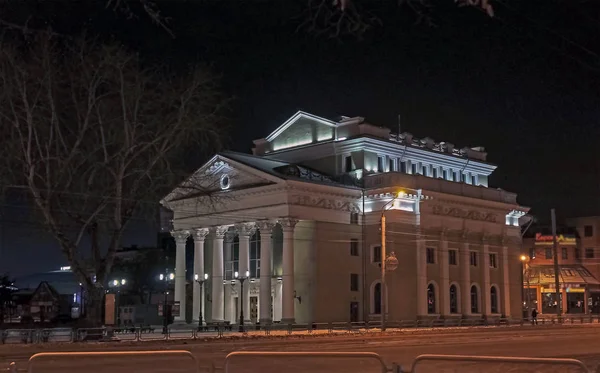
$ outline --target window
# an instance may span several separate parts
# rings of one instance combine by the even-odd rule
[[[432,177],[434,178],[438,178],[439,171],[437,167],[433,167],[432,170]]]
[[[553,257],[552,249],[550,248],[546,248],[545,251],[545,258],[548,259],[552,259]]]
[[[478,180],[479,176],[480,175],[475,174],[473,175],[472,176],[472,184],[476,186],[480,185],[479,184]]]
[[[260,234],[257,230],[252,236],[250,240],[250,278],[260,278],[260,251],[261,243],[260,238]]]
[[[562,252],[562,256],[561,256],[563,260],[567,260],[568,258],[568,250],[567,248],[563,248],[561,250]]]
[[[360,215],[356,212],[351,212],[350,215],[350,224],[358,224],[358,217]]]
[[[471,251],[473,252],[470,252],[470,265],[476,267],[477,267],[478,263],[478,254],[479,253]]]
[[[529,251],[529,255],[530,259],[535,259],[536,257],[536,253],[535,248],[530,248]]]
[[[458,313],[458,290],[456,286],[457,285],[451,285],[450,288],[450,313],[454,314]]]
[[[580,259],[581,257],[580,253],[580,249],[579,248],[575,248],[574,251],[574,255],[575,259]]]
[[[585,225],[587,226],[584,226],[584,236],[587,237],[593,237],[593,226],[589,225]]]
[[[349,155],[344,158],[344,170],[345,172],[349,172],[353,171],[353,166],[352,157]]]
[[[359,289],[359,278],[358,274],[354,274],[354,273],[350,275],[350,290],[353,291],[358,291]]]
[[[407,173],[407,166],[406,162],[400,162],[399,160],[400,168],[400,172],[405,173]]]
[[[378,157],[377,166],[377,172],[384,172],[384,157],[380,157],[382,156]]]
[[[375,263],[381,263],[381,246],[374,246],[372,249],[372,262]]]
[[[457,172],[453,172],[453,181],[457,182],[460,181],[460,178],[458,170]]]
[[[590,259],[594,258],[594,249],[592,248],[586,248],[585,251],[585,257],[586,259]]]
[[[229,250],[224,253],[224,279],[230,280],[234,278],[234,274],[237,270],[239,273],[239,237],[235,236],[233,240],[227,241],[231,244],[227,246]]]
[[[497,258],[497,254],[495,253],[490,253],[489,256],[489,264],[490,268],[498,268]]]
[[[373,313],[376,314],[381,314],[382,307],[381,302],[382,298],[381,283],[377,283],[374,287],[373,296],[373,306],[374,304]]]
[[[472,286],[471,287],[470,293],[471,309],[471,313],[475,314],[479,313],[478,291],[477,287],[474,285]]]
[[[424,176],[428,176],[428,170],[427,166],[422,166],[421,170],[421,174]]]
[[[434,264],[435,262],[435,249],[433,248],[426,248],[426,260],[427,264]]]
[[[435,288],[433,284],[429,284],[427,288],[427,300],[428,314],[436,314],[436,303]]]
[[[460,173],[461,178],[460,181],[464,183],[468,182],[467,181],[467,174],[463,173]]]
[[[448,254],[449,265],[457,265],[457,250],[450,250],[449,249]]]
[[[350,255],[353,256],[359,256],[359,245],[358,239],[351,239],[350,242]]]
[[[449,170],[445,169],[443,171],[443,177],[445,180],[449,180]]]
[[[388,169],[390,172],[394,172],[397,171],[396,166],[395,160],[391,158],[389,158],[389,165]]]
[[[417,174],[417,164],[415,163],[411,163],[411,173],[414,174],[412,175]]]
[[[491,296],[490,303],[491,313],[495,314],[499,313],[498,300],[498,294],[496,286],[492,286],[490,290],[490,298]]]

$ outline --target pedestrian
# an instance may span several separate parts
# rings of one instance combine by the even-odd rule
[[[537,325],[538,321],[537,320],[537,313],[538,315],[537,309],[534,308],[531,313],[531,321],[532,325]]]

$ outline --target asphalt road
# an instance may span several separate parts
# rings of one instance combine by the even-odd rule
[[[0,367],[5,368],[10,361],[15,361],[20,369],[27,368],[27,358],[38,352],[65,351],[95,351],[188,350],[206,372],[211,364],[222,368],[226,354],[235,351],[267,351],[290,352],[294,351],[343,352],[373,352],[379,354],[389,366],[393,361],[408,369],[416,357],[423,354],[478,355],[560,358],[576,358],[582,360],[593,371],[600,362],[600,325],[575,325],[570,326],[549,326],[437,331],[411,330],[393,335],[367,335],[343,337],[328,337],[293,339],[261,339],[224,341],[163,342],[136,344],[125,343],[10,346],[0,346]],[[158,352],[149,355],[108,357],[104,356],[86,357],[67,356],[52,358],[42,358],[32,364],[32,372],[75,372],[98,373],[145,372],[152,373],[175,372],[195,372],[195,362],[187,356],[163,356]],[[287,356],[266,357],[240,356],[231,360],[229,372],[234,373],[333,373],[381,373],[381,365],[377,360],[364,358],[295,358]],[[581,370],[571,369],[566,365],[543,365],[537,364],[442,362],[423,361],[413,370],[419,373],[448,372],[456,373],[487,372],[576,372]]]

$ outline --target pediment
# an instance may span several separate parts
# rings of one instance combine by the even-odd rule
[[[268,136],[264,139],[270,143],[273,151],[279,150],[326,140],[333,139],[335,135],[336,122],[319,117],[315,115],[299,111],[280,126]]]
[[[234,191],[274,184],[283,180],[265,172],[232,160],[221,155],[217,155],[199,169],[183,183],[162,200],[167,202],[217,193]]]

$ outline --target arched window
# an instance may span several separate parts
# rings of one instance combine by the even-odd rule
[[[428,310],[428,314],[435,314],[436,312],[436,298],[435,289],[434,285],[430,283],[427,288],[427,298]]]
[[[490,297],[491,297],[490,301],[491,309],[491,313],[495,314],[499,312],[498,309],[499,309],[498,304],[498,292],[496,286],[492,286],[490,290]]]
[[[458,290],[457,288],[454,284],[450,286],[450,313],[458,313]]]
[[[475,314],[479,313],[478,291],[477,286],[473,285],[472,286],[470,290],[471,308],[471,313]]]
[[[381,314],[382,308],[381,302],[382,298],[381,283],[377,283],[374,287],[373,294],[374,314]]]

